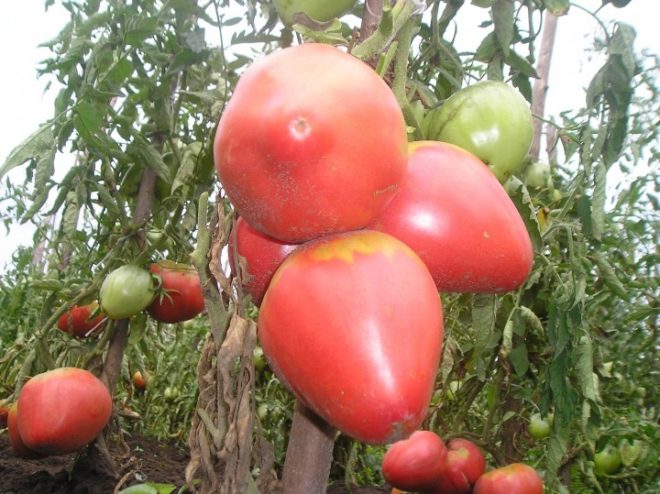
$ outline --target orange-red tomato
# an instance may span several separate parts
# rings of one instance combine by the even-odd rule
[[[32,377],[21,390],[18,400],[18,429],[24,444],[31,450],[48,455],[60,455],[75,452],[91,442],[103,429],[109,420],[112,412],[112,398],[106,386],[88,370],[70,367],[54,369]]]
[[[228,251],[231,268],[233,273],[241,273],[241,280],[244,291],[251,295],[253,302],[259,306],[274,273],[282,262],[298,245],[285,243],[264,235],[253,228],[242,218],[238,218],[230,236]]]
[[[543,494],[544,491],[543,482],[541,478],[534,468],[522,463],[516,463],[487,472],[480,477],[474,487],[474,494]]]
[[[429,491],[435,494],[468,494],[472,492],[472,487],[480,476],[484,473],[486,465],[485,458],[480,448],[469,440],[458,438],[454,438],[448,444],[448,450],[441,469],[441,473],[439,481],[436,485],[435,490]]]
[[[446,292],[505,292],[515,289],[527,279],[533,263],[533,253],[530,238],[521,216],[501,185],[485,164],[469,153],[455,146],[440,142],[424,141],[410,144],[408,169],[395,197],[370,227],[392,235],[407,244],[422,258],[433,276],[439,290]]]
[[[364,230],[321,238],[303,245],[290,254],[275,273],[262,303],[258,322],[261,344],[272,369],[306,406],[339,430],[361,441],[372,443],[387,443],[406,437],[418,428],[427,413],[440,358],[442,341],[442,312],[440,300],[432,278],[420,258],[403,243],[384,233]]]
[[[407,139],[405,123],[395,96],[385,82],[365,63],[333,46],[324,44],[308,43],[274,52],[250,66],[241,77],[219,123],[214,144],[214,161],[224,190],[240,215],[254,228],[269,236],[288,243],[296,243],[333,233],[366,227],[393,196],[406,168]]]
[[[149,375],[145,372],[144,376],[141,371],[137,370],[133,375],[132,379],[134,387],[142,392],[146,389],[149,379]]]
[[[7,420],[9,412],[9,407],[4,406],[0,406],[0,429],[6,428],[7,426]]]
[[[382,472],[384,477],[391,486],[406,491],[425,491],[435,486],[441,474],[447,450],[443,441],[438,435],[431,431],[420,431],[413,432],[409,438],[396,442],[386,451],[382,461]]]
[[[192,266],[180,264],[169,261],[163,261],[150,265],[150,271],[162,279],[161,292],[156,294],[153,301],[147,308],[147,312],[157,321],[169,323],[174,323],[188,320],[193,318],[202,312],[205,306],[198,273]]]
[[[62,315],[58,320],[57,327],[63,331],[79,338],[87,337],[91,332],[100,327],[105,319],[105,317],[102,313],[98,313],[98,302],[93,302],[83,306],[74,306]],[[91,316],[96,313],[94,317]]]
[[[14,402],[8,411],[7,419],[8,437],[10,446],[15,456],[27,459],[36,459],[41,458],[44,456],[28,448],[24,443],[19,432],[17,402]]]

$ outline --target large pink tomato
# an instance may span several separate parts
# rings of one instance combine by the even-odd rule
[[[418,428],[428,409],[440,357],[442,341],[442,312],[440,300],[432,278],[418,256],[403,243],[384,233],[364,230],[321,238],[300,247],[290,254],[275,273],[262,303],[259,319],[259,338],[272,369],[303,403],[336,428],[361,441],[369,443],[387,443],[406,437]]]
[[[488,472],[479,477],[474,487],[474,494],[543,494],[544,490],[543,482],[540,476],[534,468],[525,464],[519,463],[515,463]]]
[[[383,476],[391,486],[407,491],[425,492],[433,488],[442,474],[443,465],[447,451],[445,444],[439,436],[433,431],[416,431],[408,438],[394,443],[383,456],[382,467]]]
[[[239,217],[231,233],[228,248],[229,259],[233,274],[240,273],[242,285],[245,292],[251,295],[254,303],[259,306],[271,279],[276,270],[282,262],[298,245],[285,243],[264,235],[250,226],[244,219]]]
[[[214,159],[222,186],[239,213],[254,228],[271,237],[290,243],[300,242],[331,233],[358,229],[370,223],[394,194],[406,167],[406,136],[405,123],[395,96],[385,83],[369,66],[350,55],[330,45],[312,43],[287,48],[273,53],[250,66],[242,76],[220,120],[214,143]]]
[[[455,438],[450,441],[448,445],[448,450],[442,466],[440,478],[435,489],[430,492],[433,494],[468,494],[472,492],[472,488],[480,476],[484,473],[486,465],[484,454],[478,446],[472,442],[468,440],[460,438]]]
[[[77,451],[93,440],[103,429],[111,417],[112,409],[112,398],[106,386],[89,371],[77,368],[58,368],[35,376],[28,381],[21,390],[18,400],[18,427],[21,438],[26,447],[41,454],[52,455],[62,455]]]
[[[501,185],[486,165],[471,154],[455,146],[440,142],[424,141],[410,144],[408,169],[395,197],[371,226],[403,241],[422,258],[433,276],[439,290],[447,292],[505,292],[515,289],[525,281],[532,267],[533,253],[530,238],[521,216]]]

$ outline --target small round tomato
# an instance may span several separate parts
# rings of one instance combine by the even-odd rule
[[[108,274],[101,285],[100,292],[100,300],[101,310],[111,319],[125,319],[137,314],[149,306],[154,297],[154,280],[149,272],[135,265],[124,265]]]
[[[20,434],[18,424],[18,413],[17,402],[14,402],[9,408],[7,417],[8,439],[11,448],[14,455],[20,458],[29,459],[37,459],[42,458],[45,456],[28,448],[23,441]]]
[[[543,482],[541,478],[534,468],[521,463],[516,463],[493,470],[483,474],[477,481],[474,487],[474,494],[543,494],[544,491]]]
[[[341,50],[327,44],[307,43],[274,52],[251,65],[242,75],[220,120],[214,140],[214,160],[221,184],[238,212],[252,227],[269,236],[288,243],[297,243],[333,233],[358,229],[368,225],[393,196],[406,167],[407,139],[405,122],[397,100],[392,91],[370,66]]]
[[[234,274],[240,273],[243,290],[249,294],[256,305],[260,304],[272,277],[276,270],[282,262],[298,245],[281,242],[265,235],[254,229],[242,218],[238,218],[229,238],[228,252],[231,269]]]
[[[472,487],[485,470],[486,462],[482,451],[477,445],[467,439],[455,438],[448,443],[448,447],[447,454],[443,463],[438,481],[435,486],[435,490],[430,492],[441,494],[467,494],[472,492]]]
[[[371,228],[385,232],[403,241],[420,256],[433,276],[439,290],[446,292],[471,292],[500,293],[515,289],[527,279],[533,265],[533,252],[530,238],[520,214],[502,186],[484,164],[471,154],[451,144],[429,141],[410,143],[408,169],[394,198],[375,220]]]
[[[537,440],[545,439],[550,436],[551,430],[551,420],[548,418],[544,418],[539,414],[533,414],[530,419],[528,427],[528,431],[531,437]]]
[[[392,487],[407,491],[420,491],[432,488],[437,482],[441,474],[447,451],[444,443],[438,435],[431,431],[420,431],[414,431],[409,438],[395,442],[386,452],[382,461],[382,468],[383,476]]]
[[[61,316],[58,321],[57,326],[61,331],[68,333],[79,338],[83,338],[90,335],[96,329],[100,327],[105,319],[105,316],[98,311],[98,302],[94,302],[83,306],[75,306],[70,309]]]
[[[596,473],[600,475],[608,475],[616,472],[621,467],[622,461],[620,453],[618,449],[611,445],[607,445],[604,449],[598,452],[594,456],[594,460]]]
[[[144,391],[148,384],[150,378],[149,374],[145,372],[144,374],[139,370],[134,373],[132,378],[133,384],[136,389],[140,391]]]
[[[259,311],[258,335],[271,369],[304,404],[334,427],[360,441],[377,444],[399,440],[417,430],[428,411],[441,353],[443,328],[441,302],[431,276],[421,260],[409,247],[392,237],[380,232],[363,230],[320,238],[304,244],[289,255],[273,276]]]
[[[169,323],[174,323],[192,319],[202,312],[205,306],[201,288],[199,275],[194,267],[167,261],[151,264],[150,272],[161,279],[161,289],[149,306],[146,311],[157,321]]]
[[[335,0],[331,1],[323,0],[274,0],[274,4],[279,16],[285,24],[290,25],[295,21],[294,17],[296,13],[304,13],[309,17],[317,21],[326,22],[340,16],[352,8],[356,0]]]

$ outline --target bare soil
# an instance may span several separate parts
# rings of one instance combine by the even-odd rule
[[[121,469],[120,479],[95,471],[86,457],[82,456],[77,460],[76,455],[52,457],[36,460],[28,460],[15,457],[9,447],[6,431],[0,433],[0,494],[112,494],[116,487],[122,488],[145,482],[169,483],[181,488],[185,484],[184,473],[188,460],[188,453],[183,444],[173,442],[168,443],[145,437],[125,437],[126,445],[110,444],[110,451]],[[331,485],[327,494],[382,494],[391,492],[387,487],[365,487],[348,490],[342,485]]]

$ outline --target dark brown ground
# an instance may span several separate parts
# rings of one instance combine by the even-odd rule
[[[90,469],[86,461],[80,461],[76,466],[76,471],[72,471],[76,455],[46,458],[39,460],[26,460],[14,457],[8,444],[6,429],[0,436],[0,494],[112,494],[118,481],[108,476],[101,475]],[[181,445],[163,443],[146,437],[132,438],[126,437],[127,449],[111,446],[112,455],[121,464],[122,474],[126,474],[122,487],[144,482],[170,483],[180,487],[184,485],[184,471],[188,461],[187,451]],[[377,494],[390,493],[388,489],[377,487],[373,488],[353,488],[350,494]],[[350,492],[341,486],[331,486],[327,494],[342,494]]]

